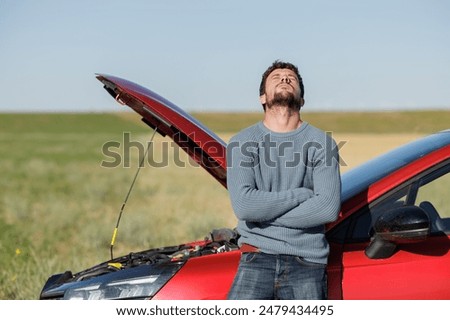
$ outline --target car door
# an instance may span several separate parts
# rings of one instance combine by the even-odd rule
[[[450,299],[450,293],[450,195],[450,160],[439,164],[402,184],[368,205],[354,214],[341,228],[345,234],[345,240],[342,246],[341,257],[342,261],[341,282],[343,299]],[[415,243],[399,244],[396,251],[392,256],[382,259],[371,259],[365,254],[365,250],[369,244],[373,233],[373,227],[377,219],[389,209],[406,205],[413,205],[418,206],[425,210],[430,219],[430,234],[425,240]]]

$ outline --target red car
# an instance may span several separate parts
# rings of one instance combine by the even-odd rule
[[[405,145],[370,161],[342,175],[342,209],[337,221],[328,225],[326,234],[331,248],[328,271],[329,299],[450,299],[450,130],[439,132]],[[146,250],[110,260],[88,269],[74,274],[69,271],[51,276],[42,289],[40,299],[225,299],[236,272],[241,253],[236,244],[239,236],[234,230],[218,229],[210,233],[209,239],[180,245]],[[144,122],[159,133],[170,137],[221,184],[226,188],[226,143],[190,115],[157,94],[134,83],[109,75],[97,75],[106,90],[119,102],[127,105],[142,116]]]

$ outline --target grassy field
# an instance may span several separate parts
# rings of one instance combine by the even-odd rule
[[[105,159],[101,146],[111,141],[122,142],[124,132],[129,132],[131,140],[144,143],[150,136],[150,131],[133,112],[116,114],[0,114],[0,166],[1,170],[0,189],[0,257],[4,264],[0,271],[0,299],[37,299],[42,286],[49,275],[69,269],[78,271],[109,258],[109,245],[120,208],[136,171],[138,161],[137,152],[132,152],[130,167],[102,168],[101,164]],[[168,166],[158,168],[147,166],[142,169],[124,212],[115,247],[115,256],[156,246],[170,245],[203,238],[212,229],[220,227],[234,227],[236,221],[230,206],[226,190],[200,168],[191,165],[181,168],[169,161]],[[450,121],[449,111],[430,112],[370,113],[304,113],[304,119],[317,126],[332,132],[336,141],[346,141],[340,153],[346,164],[344,171],[372,157],[418,137],[447,128]],[[261,114],[195,114],[198,118],[227,141],[233,133],[260,119]],[[166,138],[156,137],[154,150],[162,150],[169,144]],[[168,148],[169,157],[176,149]],[[160,155],[153,154],[157,161]]]

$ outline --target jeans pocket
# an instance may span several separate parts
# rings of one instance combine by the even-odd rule
[[[244,252],[246,253],[242,253],[241,258],[241,262],[244,263],[250,263],[255,260],[258,255],[258,253],[256,252]]]
[[[326,268],[326,266],[325,264],[317,263],[305,260],[304,258],[297,256],[295,257],[295,261],[299,263],[301,265],[305,267],[316,268]]]

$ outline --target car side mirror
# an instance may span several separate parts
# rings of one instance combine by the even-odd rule
[[[372,259],[376,259],[387,258],[391,256],[395,253],[398,244],[416,243],[424,240],[428,237],[430,230],[430,221],[428,216],[422,208],[411,205],[409,206],[404,206],[392,209],[387,211],[379,217],[375,223],[374,228],[375,233],[370,243],[365,250],[366,256]]]

